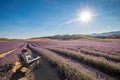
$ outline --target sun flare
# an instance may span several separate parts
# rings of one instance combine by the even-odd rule
[[[88,7],[84,7],[86,8],[82,8],[81,10],[78,10],[77,15],[78,16],[74,19],[70,20],[66,22],[65,23],[65,24],[69,24],[73,23],[78,22],[78,23],[87,24],[93,20],[95,18],[96,14],[94,11],[94,9]]]
[[[78,15],[80,21],[84,23],[87,23],[91,21],[94,15],[93,11],[89,9],[85,9],[85,10],[80,11]]]
[[[82,14],[80,14],[80,20],[84,22],[86,22],[90,20],[91,20],[92,15],[88,12],[82,12]]]

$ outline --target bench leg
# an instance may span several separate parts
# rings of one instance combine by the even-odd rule
[[[40,66],[40,60],[37,60],[36,63],[36,68],[39,68]]]

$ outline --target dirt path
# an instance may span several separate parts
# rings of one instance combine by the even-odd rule
[[[40,62],[41,65],[40,66],[38,69],[34,69],[29,75],[25,76],[25,73],[21,70],[24,68],[22,66],[18,66],[20,67],[15,71],[13,72],[15,72],[12,76],[10,80],[54,80],[52,79],[57,80],[61,80],[57,74],[57,73],[54,68],[53,68],[43,59],[41,59]]]
[[[45,60],[41,59],[41,64],[40,68],[32,72],[34,73],[35,80],[61,80],[57,74],[54,68],[51,67]]]

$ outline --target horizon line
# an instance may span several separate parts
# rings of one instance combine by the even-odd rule
[[[43,36],[34,36],[26,38],[18,38],[12,37],[14,38],[10,37],[0,37],[1,40],[2,38],[5,39],[29,39],[38,37],[43,38],[41,37],[46,37],[59,35],[86,35],[99,34],[112,32],[119,32],[120,30],[115,30],[117,31],[111,31],[103,32],[99,33],[101,32],[96,33],[84,34],[79,34],[81,33],[76,34],[72,33],[74,34],[56,34]]]

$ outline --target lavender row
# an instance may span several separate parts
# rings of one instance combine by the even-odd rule
[[[110,55],[113,56],[111,55],[116,56],[120,56],[119,52],[120,53],[117,49],[117,51],[113,49],[112,50],[108,48],[109,49],[106,49],[102,47],[103,48],[98,47],[94,47],[84,46],[63,46],[58,48],[64,48],[69,49],[75,51],[80,51],[82,49],[87,49],[91,51],[94,51],[99,52],[106,55]]]
[[[18,54],[22,51],[21,50],[27,46],[27,44],[26,44],[22,45],[22,46],[18,48],[14,51],[4,57],[0,58],[0,78],[4,78],[4,80],[9,80],[9,78],[10,78],[12,74],[11,70],[12,68],[12,63],[13,65],[15,61],[18,60],[17,55]]]
[[[85,48],[89,49],[94,50],[105,53],[106,54],[107,53],[108,54],[115,55],[119,55],[120,51],[120,41],[111,41],[107,42],[95,41],[36,41],[38,42],[34,41],[29,43],[36,45],[37,46],[55,46],[53,45],[60,47],[60,46],[63,47],[61,46],[66,47],[71,47],[71,48],[75,47],[79,49],[80,48],[84,48],[87,49]]]
[[[14,64],[14,62],[18,60],[17,55],[18,54],[22,52],[20,51],[28,45],[26,44],[25,43],[22,47],[16,48],[18,49],[14,51],[2,58],[0,58],[0,73],[1,73],[0,77],[4,77],[6,79],[4,80],[8,80],[10,76],[11,74],[12,76],[12,72],[10,71],[13,64]],[[6,64],[7,66],[7,68],[6,66],[5,68]],[[10,66],[8,66],[8,65],[12,65]],[[9,74],[9,72],[10,72],[10,73]]]
[[[83,49],[79,51],[86,54],[88,54],[98,56],[106,58],[107,60],[111,60],[116,62],[120,62],[120,57],[119,56],[115,56],[107,54],[103,54],[100,52],[90,50],[86,49]]]
[[[118,53],[120,53],[119,49],[115,49],[117,50],[111,48],[99,47],[93,47],[84,46],[80,47],[80,48],[85,49],[89,49],[95,51],[101,52],[105,54],[113,55],[120,56],[120,54]],[[78,49],[79,49],[79,48],[78,48]]]
[[[71,48],[67,47],[69,48],[65,47],[66,48],[63,47],[62,49],[66,49],[74,51],[79,52],[86,54],[93,55],[94,56],[103,57],[107,59],[108,60],[110,60],[116,62],[120,62],[120,56],[111,55],[109,54],[105,54],[101,52],[89,49],[90,48],[80,48],[78,49],[74,47],[75,48]]]
[[[42,42],[38,42],[39,46],[37,45],[37,42],[36,43],[34,41],[32,45],[36,47],[44,47],[45,48],[45,46],[47,47],[58,47],[58,48],[66,48],[71,50],[79,52],[80,50],[83,51],[83,50],[80,49],[85,49],[86,50],[86,48],[89,49],[89,47],[88,46],[81,46],[81,47],[79,46],[79,47],[76,47],[75,45],[74,46],[72,45],[72,46],[68,46],[68,45],[61,46],[62,44],[56,44],[52,46],[46,46],[46,43],[44,41],[45,45],[43,46],[43,43]],[[117,56],[114,56],[114,55],[104,54],[105,53],[97,52],[97,51],[92,51],[90,50],[90,53],[86,52],[86,54],[90,54],[91,53],[92,55],[98,56],[98,57],[104,57],[106,60],[110,60],[112,62],[112,61],[115,61],[115,62],[120,62],[120,57]],[[47,42],[47,44],[49,43]],[[79,48],[78,50],[77,48]],[[53,44],[51,43],[51,44]],[[35,44],[34,43],[35,43]],[[90,47],[91,48],[91,47]],[[93,48],[93,47],[92,47]]]
[[[83,64],[84,63],[81,63],[71,58],[60,54],[61,53],[55,53],[57,52],[54,53],[53,51],[51,52],[60,56],[61,56],[67,60],[67,61],[71,63],[71,65],[73,65],[79,67],[80,65],[81,70],[84,71],[85,71],[95,77],[93,78],[96,78],[96,80],[116,80],[116,79],[110,76],[95,69]],[[47,49],[47,50],[52,51],[48,49]]]
[[[3,64],[10,63],[14,63],[15,60],[17,60],[17,54],[19,54],[22,50],[24,48],[27,46],[27,43],[25,44],[21,47],[17,48],[16,50],[5,56],[0,59],[1,66]]]
[[[120,74],[120,65],[118,65],[112,64],[106,61],[99,59],[88,56],[81,53],[81,54],[74,51],[62,49],[53,48],[55,49],[52,48],[50,48],[48,49],[58,53],[62,54],[68,57],[72,57],[71,58],[83,63],[97,69],[108,74],[109,75],[113,76],[114,78],[114,76],[119,78]]]
[[[8,42],[0,42],[0,53],[2,53],[9,50],[17,48],[24,44],[24,42],[14,42],[10,41]]]
[[[65,58],[59,56],[52,52],[45,49],[41,49],[36,47],[30,46],[33,50],[37,51],[43,56],[51,63],[56,66],[59,71],[64,75],[65,75],[65,77],[69,80],[94,80],[96,79],[89,74],[84,71],[81,71],[83,70],[75,65],[72,65],[70,61],[69,63]]]

